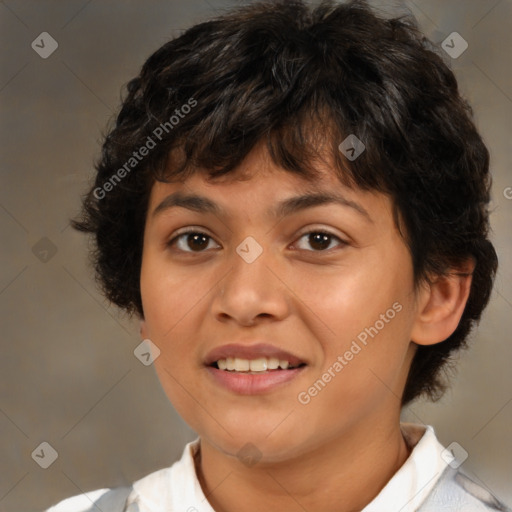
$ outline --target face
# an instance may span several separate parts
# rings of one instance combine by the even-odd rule
[[[363,426],[399,420],[400,398],[412,356],[410,336],[417,310],[415,299],[411,256],[394,223],[391,200],[382,194],[343,187],[329,168],[319,169],[321,177],[312,183],[276,167],[262,148],[253,150],[237,171],[237,180],[223,178],[209,183],[200,172],[179,183],[156,183],[152,188],[145,230],[141,276],[141,290],[144,313],[141,333],[158,347],[161,353],[154,363],[163,388],[182,418],[205,440],[224,454],[236,455],[243,446],[252,442],[267,461],[285,460],[303,454]]]

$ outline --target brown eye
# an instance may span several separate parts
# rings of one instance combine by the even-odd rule
[[[190,249],[194,251],[198,250],[200,251],[208,246],[208,241],[209,237],[203,234],[197,233],[192,234],[187,234],[186,239],[187,245]]]
[[[310,247],[311,249],[300,247],[299,248],[306,250],[310,252],[322,252],[332,248],[337,245],[342,247],[348,244],[335,235],[327,232],[319,231],[312,231],[302,235],[298,240],[306,240],[306,245]],[[333,242],[335,242],[333,247]]]
[[[201,232],[190,231],[181,234],[177,236],[169,242],[169,245],[177,247],[180,251],[187,252],[204,252],[208,248],[210,244],[213,240],[210,236],[206,234]]]
[[[309,235],[308,241],[311,247],[312,247],[316,250],[324,250],[328,248],[330,244],[332,236],[324,233],[313,233]]]

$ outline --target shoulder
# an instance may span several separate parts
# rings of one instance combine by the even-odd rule
[[[501,502],[486,489],[474,481],[467,475],[461,471],[448,467],[444,472],[418,512],[439,512],[443,511],[480,512],[498,511],[503,512],[512,512],[512,510]]]
[[[159,503],[174,504],[178,500],[183,501],[184,492],[189,496],[196,496],[200,488],[195,475],[193,457],[199,446],[199,438],[185,446],[181,459],[170,466],[153,472],[145,476],[126,487],[99,489],[69,498],[46,510],[45,512],[98,512],[99,510],[107,512],[124,512],[130,510],[138,510],[138,504],[140,500],[149,502],[157,498]]]
[[[178,464],[174,464],[173,466],[161,469],[151,473],[134,482],[132,485],[124,487],[99,489],[71,497],[64,500],[44,511],[45,512],[98,512],[99,510],[107,512],[124,512],[132,509],[128,506],[137,503],[141,493],[146,496],[157,496],[163,500],[170,489],[171,477],[174,468],[178,468]]]
[[[130,486],[111,489],[100,489],[72,497],[64,500],[48,509],[46,512],[91,512],[101,510],[112,512],[122,512],[125,508],[126,501],[132,490]]]

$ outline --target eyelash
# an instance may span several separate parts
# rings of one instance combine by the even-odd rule
[[[350,244],[336,235],[326,230],[319,229],[317,230],[313,230],[307,231],[303,233],[299,236],[297,240],[299,240],[306,236],[306,235],[317,234],[325,235],[331,238],[331,241],[336,239],[339,243],[340,248]],[[191,229],[177,234],[177,235],[166,244],[169,246],[174,246],[179,239],[193,234],[202,235],[213,241],[213,237],[203,232],[196,229]],[[306,252],[321,253],[325,253],[329,252],[334,248],[328,248],[321,250],[306,250]],[[183,250],[179,249],[182,252],[193,254],[206,252],[206,250],[202,251]]]

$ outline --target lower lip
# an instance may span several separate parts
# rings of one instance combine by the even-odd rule
[[[280,370],[263,372],[260,374],[251,374],[221,370],[211,366],[207,367],[210,374],[219,384],[233,392],[243,395],[251,395],[267,393],[289,382],[299,375],[304,370],[305,366],[287,370]]]

